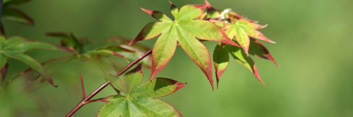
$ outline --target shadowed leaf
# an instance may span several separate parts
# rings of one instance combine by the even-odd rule
[[[263,84],[265,83],[261,80],[261,79],[259,74],[257,70],[257,68],[253,60],[248,56],[246,54],[241,48],[233,46],[227,45],[226,47],[228,48],[231,55],[234,59],[246,68],[252,72],[259,81]]]
[[[215,70],[217,81],[217,85],[219,82],[220,78],[226,69],[229,63],[229,53],[228,49],[224,46],[223,46],[220,44],[218,44],[215,48],[213,55],[213,59]]]
[[[2,18],[14,21],[21,23],[27,24],[29,25],[33,25],[34,23],[34,21],[27,15],[21,11],[17,9],[13,8],[4,8],[2,12]]]
[[[249,50],[249,54],[253,55],[257,57],[259,57],[265,59],[271,60],[278,68],[279,66],[275,60],[270,53],[261,42],[257,40],[251,39],[250,49]]]

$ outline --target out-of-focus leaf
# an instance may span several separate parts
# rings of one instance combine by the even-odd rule
[[[2,49],[4,50],[12,48],[18,45],[19,44],[20,44],[26,41],[27,40],[21,37],[15,36],[16,37],[11,37],[6,40],[5,43],[4,47]]]
[[[18,60],[26,64],[32,68],[40,73],[43,73],[44,71],[44,70],[40,63],[31,57],[23,54],[13,53],[3,53],[10,58]]]
[[[76,50],[74,51],[80,52],[82,49],[82,45],[80,41],[72,34],[69,34],[57,32],[52,32],[54,33],[49,33],[45,34],[48,36],[55,37],[61,39],[61,45],[69,48],[73,48]]]
[[[120,91],[124,92],[127,95],[129,95],[132,90],[135,90],[141,82],[143,79],[143,73],[141,69],[141,65],[140,63],[137,67],[125,74],[126,75],[122,78],[116,78],[116,77],[109,74],[108,73],[108,77],[106,74],[106,78],[110,81],[112,86]]]
[[[124,51],[118,52],[116,52],[124,56],[128,61],[132,61],[143,55],[146,51],[147,51],[149,50],[141,49],[140,49],[135,46],[134,48],[134,46],[124,45],[120,45],[120,47],[125,49]],[[149,56],[145,58],[140,62],[142,63],[144,67],[149,68],[151,68],[151,64],[152,58]]]
[[[147,117],[154,116],[158,116],[165,117],[163,116],[172,117],[177,117],[182,116],[177,109],[165,102],[156,98],[169,95],[184,87],[186,84],[169,79],[165,78],[156,78],[152,80],[146,82],[139,86],[142,80],[143,75],[141,69],[141,64],[134,69],[130,71],[121,79],[115,78],[115,80],[111,81],[112,85],[116,88],[122,91],[126,95],[119,95],[111,96],[105,99],[108,103],[103,106],[100,110],[97,115],[99,117],[116,117],[121,116],[128,117],[143,116]],[[120,84],[113,84],[118,83]]]
[[[258,74],[257,68],[254,62],[251,57],[247,56],[245,52],[240,48],[235,46],[228,45],[225,47],[227,47],[232,57],[238,62],[253,73],[258,80],[263,84],[264,84],[260,77],[259,72]]]
[[[39,110],[39,106],[37,102],[28,94],[28,92],[23,91],[23,86],[25,86],[25,84],[21,82],[18,81],[20,80],[15,80],[5,87],[1,87],[0,90],[0,116],[3,117],[15,117],[16,113],[18,113],[18,110],[24,110],[30,112],[37,111]]]
[[[4,37],[2,36],[0,36],[0,69],[2,69],[5,65],[7,61],[7,57],[6,56],[2,54],[2,49],[4,46],[6,42]]]
[[[148,24],[130,44],[142,40],[147,40],[160,35],[153,48],[152,57],[152,65],[151,74],[150,78],[153,78],[165,67],[172,57],[175,51],[178,42],[183,49],[188,55],[204,73],[207,77],[213,89],[212,68],[212,64],[210,55],[207,49],[196,37],[203,40],[216,41],[232,45],[236,45],[218,26],[211,22],[197,19],[198,17],[202,15],[203,11],[206,7],[206,5],[185,5],[178,11],[176,7],[172,4],[171,12],[175,18],[175,21],[170,20],[167,16],[160,12],[157,11],[142,9],[160,22],[153,22]],[[147,27],[153,27],[151,28],[145,28]]]
[[[24,42],[26,43],[21,43],[12,48],[6,49],[5,50],[5,51],[14,52],[23,52],[31,50],[39,49],[52,50],[60,50],[59,48],[53,45],[41,42]]]
[[[215,48],[213,55],[213,59],[215,70],[217,81],[217,85],[219,82],[219,80],[222,75],[226,69],[229,63],[229,53],[228,49],[224,46],[223,46],[220,44],[218,44]]]
[[[27,15],[21,11],[17,9],[13,8],[4,8],[2,12],[2,18],[14,21],[21,23],[27,24],[29,25],[33,25],[34,23],[33,19],[31,18]]]
[[[1,50],[4,46],[6,42],[5,37],[1,35],[0,38],[0,48]]]
[[[0,39],[0,46],[1,44],[0,51],[0,58],[1,56],[0,64],[2,67],[5,63],[6,65],[6,59],[12,58],[10,59],[15,59],[24,63],[31,67],[31,68],[39,73],[50,83],[54,86],[54,84],[52,80],[44,75],[44,69],[40,63],[31,57],[27,55],[24,54],[24,52],[34,49],[44,49],[55,50],[59,50],[57,47],[52,45],[41,42],[29,41],[21,37],[11,37],[6,40],[2,37]]]

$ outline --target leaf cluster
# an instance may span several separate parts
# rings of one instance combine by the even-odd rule
[[[229,54],[241,64],[252,72],[262,82],[256,68],[254,61],[250,58],[249,53],[262,58],[269,59],[275,62],[272,56],[259,40],[266,41],[274,43],[257,30],[266,27],[260,25],[253,21],[240,16],[236,13],[229,10],[226,10],[222,12],[214,8],[205,0],[205,4],[196,5],[194,4],[182,6],[179,10],[171,1],[171,12],[175,19],[173,20],[164,14],[158,11],[141,9],[159,21],[149,23],[146,25],[134,40],[129,43],[131,44],[143,40],[148,40],[153,38],[159,36],[153,47],[152,58],[151,79],[155,77],[167,64],[173,56],[177,46],[180,46],[199,68],[204,72],[213,89],[212,61],[216,71],[217,83],[226,68],[227,68],[229,59]],[[216,41],[218,43],[214,51],[213,62],[207,48],[200,41]]]
[[[81,78],[84,96],[78,107],[90,102],[97,101],[107,102],[96,115],[100,117],[112,116],[110,117],[121,116],[182,116],[178,110],[172,106],[158,98],[172,94],[185,86],[186,84],[167,78],[155,78],[158,74],[168,63],[174,55],[177,47],[180,46],[191,59],[200,69],[204,73],[214,90],[213,71],[214,66],[218,86],[220,78],[228,66],[231,57],[254,74],[260,82],[264,84],[261,79],[252,56],[270,60],[278,66],[276,62],[270,53],[261,41],[275,43],[259,31],[267,26],[258,25],[255,21],[247,19],[228,9],[221,11],[214,8],[205,0],[205,4],[188,4],[178,8],[170,1],[171,6],[170,10],[173,17],[169,17],[161,12],[152,10],[142,9],[145,12],[152,16],[156,21],[148,23],[132,41],[121,37],[113,37],[99,43],[95,43],[85,38],[78,38],[73,34],[63,33],[59,32],[47,33],[47,36],[56,38],[60,40],[60,45],[57,45],[33,41],[20,37],[13,37],[7,38],[0,35],[0,74],[6,74],[8,59],[14,59],[24,63],[44,77],[45,70],[40,62],[25,54],[25,52],[36,49],[57,50],[63,50],[69,53],[68,59],[90,60],[93,58],[101,58],[106,56],[123,58],[129,62],[138,60],[136,63],[132,62],[122,73],[115,76],[108,74],[104,76],[117,92],[117,95],[110,96],[96,100],[90,100],[91,96],[85,97],[83,82]],[[31,0],[4,0],[2,18],[11,20],[26,24],[33,25],[33,20],[23,12],[13,7]],[[152,50],[152,57],[148,56],[151,51],[148,47],[141,45],[135,42],[149,39],[157,38]],[[151,74],[148,81],[141,83],[143,80],[142,65],[151,69]],[[210,41],[216,42],[216,46],[213,51],[213,57],[209,52],[208,48],[201,42]],[[13,95],[0,88],[0,93],[7,94],[4,96],[0,96],[0,101],[7,99]],[[137,63],[140,63],[137,67],[127,73],[122,77],[118,77]],[[0,109],[5,106],[11,103],[0,104]],[[53,81],[49,78],[45,79],[53,85]],[[98,90],[93,96],[101,90]],[[2,27],[2,35],[4,31]]]

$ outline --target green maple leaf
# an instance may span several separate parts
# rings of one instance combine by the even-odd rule
[[[244,50],[242,48],[235,46],[228,45],[224,45],[218,44],[215,49],[214,52],[213,59],[216,72],[217,81],[218,83],[221,76],[226,69],[229,63],[229,55],[230,55],[238,62],[243,66],[252,72],[262,84],[264,84],[262,80],[261,79],[256,66],[252,58],[246,54]]]
[[[226,32],[229,37],[229,38],[233,39],[235,36],[235,39],[244,50],[248,56],[248,54],[250,43],[250,37],[261,40],[266,41],[273,43],[276,43],[264,36],[261,32],[257,31],[257,29],[261,29],[267,26],[262,26],[257,24],[252,21],[245,19],[235,19],[231,18],[232,21],[233,22],[225,26]]]
[[[198,39],[205,40],[222,42],[227,44],[236,45],[231,39],[227,37],[225,33],[217,26],[213,23],[209,21],[196,19],[201,16],[206,5],[187,5],[183,6],[180,10],[173,5],[172,4],[171,12],[175,19],[174,21],[161,12],[151,10],[141,9],[143,10],[159,21],[160,22],[152,22],[146,25],[138,35],[131,43],[133,43],[142,40],[148,40],[160,35],[154,45],[152,55],[152,63],[151,74],[150,78],[152,78],[156,75],[165,67],[172,57],[177,47],[178,43],[185,52],[204,73],[213,87],[212,70],[212,64],[210,55],[207,49]]]
[[[9,39],[5,40],[5,37],[1,36],[0,37],[0,68],[4,67],[8,58],[15,59],[24,63],[31,67],[34,70],[41,74],[43,74],[44,70],[41,64],[36,60],[29,56],[24,54],[24,52],[31,50],[38,49],[57,50],[59,50],[56,46],[45,43],[39,42],[29,41],[21,37],[10,37]],[[48,79],[51,84],[53,85],[51,79]]]
[[[169,79],[165,78],[156,78],[152,80],[144,82],[140,85],[143,79],[143,74],[141,68],[141,64],[134,69],[129,72],[122,78],[117,78],[114,76],[106,76],[107,79],[110,80],[113,87],[123,92],[126,95],[116,95],[108,97],[101,101],[109,102],[103,106],[100,110],[97,115],[99,117],[177,117],[182,116],[178,110],[172,106],[165,102],[155,98],[163,97],[172,94],[178,90],[184,87],[186,84]]]
[[[216,73],[217,83],[218,83],[221,76],[223,74],[227,67],[229,63],[229,55],[230,55],[238,62],[253,73],[262,84],[263,82],[261,79],[255,64],[252,58],[246,54],[244,50],[241,47],[229,45],[219,44],[215,47],[213,57],[214,65]],[[271,60],[273,63],[279,67],[277,63],[269,52],[260,41],[254,39],[250,39],[250,43],[249,54],[258,57],[265,59]]]

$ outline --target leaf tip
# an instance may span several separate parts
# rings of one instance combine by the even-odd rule
[[[147,13],[151,15],[152,15],[154,11],[152,10],[150,10],[142,8],[140,9]]]
[[[265,86],[266,86],[262,79],[261,79],[256,66],[254,64],[253,70],[254,68],[253,73],[258,80]]]
[[[175,6],[172,1],[169,0],[170,5],[171,3],[172,9],[174,5],[175,8]]]
[[[186,86],[186,83],[178,82],[176,82],[175,85],[176,85],[176,89],[174,90],[178,90]]]
[[[205,4],[205,5],[207,8],[211,8],[212,7],[210,3],[209,4],[208,0],[204,0]]]

